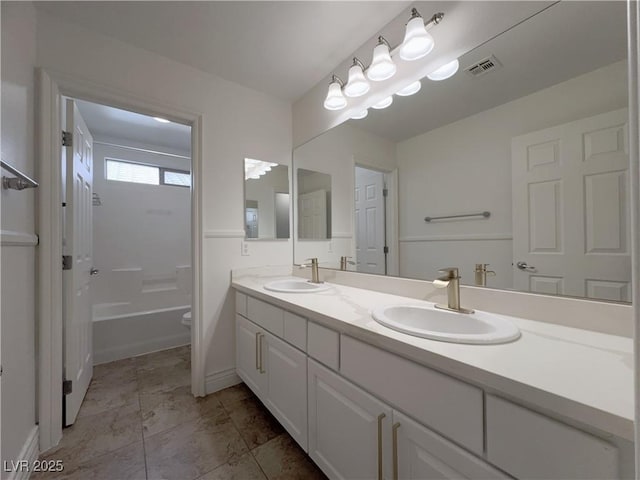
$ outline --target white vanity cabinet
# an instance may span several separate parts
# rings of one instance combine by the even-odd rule
[[[264,344],[262,340],[263,329],[238,314],[236,316],[236,370],[238,374],[247,385],[257,396],[261,397],[266,392],[267,378],[260,366],[262,359],[261,350]]]
[[[309,396],[309,455],[331,479],[374,479],[389,478],[391,453],[389,435],[392,416],[391,408],[318,363],[310,359],[308,363]]]
[[[307,446],[307,355],[270,333],[265,329],[240,315],[236,315],[236,369],[238,374],[305,451]],[[273,309],[268,309],[269,319],[273,320]],[[253,313],[259,316],[259,311]],[[281,316],[285,313],[280,310]]]
[[[508,479],[512,478],[496,469],[481,459],[476,457],[401,413],[393,411],[392,437],[393,451],[393,474],[392,478],[406,480],[474,479]]]
[[[612,438],[603,438],[501,398],[476,386],[319,324],[252,297],[239,294],[236,319],[237,373],[316,463],[332,479],[382,479],[391,480],[547,478],[633,478],[633,451],[631,443]]]

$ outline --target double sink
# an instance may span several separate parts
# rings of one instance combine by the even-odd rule
[[[407,305],[390,305],[372,310],[372,318],[381,325],[409,335],[446,342],[468,344],[499,344],[514,341],[520,337],[520,332],[517,326],[507,317],[477,310],[470,313],[463,313],[437,308],[434,303],[424,302]],[[330,289],[331,285],[324,283],[314,283],[300,279],[285,279],[268,283],[263,287],[269,291],[284,293],[317,293]]]

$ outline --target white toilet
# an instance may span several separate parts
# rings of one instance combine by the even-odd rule
[[[185,326],[186,328],[191,329],[191,323],[192,319],[190,310],[183,315],[181,320],[181,324]]]

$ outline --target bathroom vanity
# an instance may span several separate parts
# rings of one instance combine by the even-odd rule
[[[633,478],[633,444],[632,342],[628,338],[522,319],[514,319],[522,335],[517,341],[498,345],[466,345],[429,340],[400,333],[380,325],[371,318],[371,310],[384,305],[421,304],[420,300],[331,283],[329,288],[317,293],[277,293],[263,287],[278,277],[263,270],[257,274],[234,272],[233,285],[236,291],[236,345],[237,373],[284,427],[330,478],[609,478]]]

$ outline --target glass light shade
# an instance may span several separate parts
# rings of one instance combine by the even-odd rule
[[[372,106],[372,108],[377,109],[382,109],[386,108],[392,104],[393,102],[393,98],[394,97],[390,96],[384,99],[376,104]]]
[[[389,48],[386,44],[382,43],[374,47],[373,57],[372,62],[367,71],[367,77],[373,81],[384,81],[394,76],[396,72],[397,68],[390,55]]]
[[[339,110],[343,108],[347,105],[347,101],[342,92],[340,84],[338,82],[334,82],[329,85],[327,96],[324,102],[324,107],[328,110]]]
[[[368,115],[368,110],[366,109],[352,116],[351,119],[363,119],[367,117]]]
[[[398,95],[401,96],[409,96],[414,94],[421,90],[421,83],[418,79],[418,81],[414,82],[395,93]]]
[[[349,70],[348,77],[348,81],[344,88],[345,95],[349,97],[358,97],[367,93],[370,89],[370,85],[366,78],[360,65],[353,65]]]
[[[405,36],[399,52],[400,57],[404,60],[411,61],[419,59],[427,55],[434,47],[435,42],[433,38],[427,31],[424,24],[424,21],[421,17],[411,18],[406,27]]]
[[[444,80],[451,77],[458,71],[459,67],[459,62],[457,58],[455,60],[444,65],[433,72],[427,75],[428,79],[435,81],[439,81]]]

